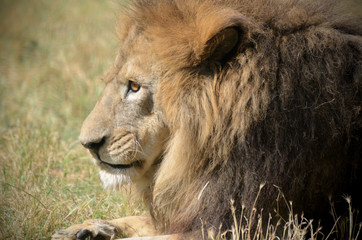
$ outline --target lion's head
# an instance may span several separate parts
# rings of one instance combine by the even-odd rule
[[[198,230],[204,221],[210,226],[229,228],[233,223],[229,202],[231,198],[240,204],[235,213],[238,217],[244,204],[247,215],[252,209],[261,182],[267,184],[257,203],[266,212],[273,212],[278,192],[272,185],[279,186],[289,200],[294,201],[295,212],[303,211],[309,216],[321,216],[328,211],[328,196],[340,197],[344,193],[352,194],[360,182],[361,116],[362,31],[358,20],[337,16],[328,2],[304,1],[255,1],[167,0],[162,1],[136,1],[121,16],[119,32],[121,47],[114,65],[106,77],[106,87],[95,108],[83,125],[80,138],[82,144],[91,150],[101,171],[101,176],[105,185],[119,186],[125,182],[147,182],[151,187],[152,214],[158,227],[172,232]]]
[[[112,66],[105,78],[106,86],[93,110],[84,122],[81,131],[80,140],[83,145],[89,149],[94,158],[95,162],[100,169],[100,176],[106,188],[118,188],[124,184],[132,182],[149,184],[154,174],[155,166],[159,163],[164,147],[164,142],[168,135],[168,130],[162,119],[162,113],[158,106],[153,103],[157,86],[157,81],[159,69],[152,65],[152,59],[148,53],[139,51],[139,48],[143,49],[147,47],[146,40],[139,40],[131,38],[117,57],[116,64]]]

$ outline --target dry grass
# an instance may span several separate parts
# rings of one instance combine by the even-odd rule
[[[55,230],[80,222],[88,218],[112,218],[143,213],[140,205],[130,204],[123,195],[104,192],[98,176],[98,171],[91,162],[85,150],[81,148],[77,140],[81,123],[93,106],[103,86],[100,80],[104,72],[113,61],[117,47],[117,42],[114,29],[118,5],[112,0],[80,0],[76,1],[66,0],[0,0],[0,167],[0,239],[48,239]],[[308,230],[310,226],[308,220],[291,215],[290,219],[278,226],[286,229],[285,235],[282,239],[298,239],[296,233],[300,231]],[[276,239],[274,227],[256,237],[250,236],[246,228],[236,225],[231,231],[235,239]],[[356,8],[358,13],[362,13],[361,8]]]
[[[266,222],[262,210],[258,210],[253,207],[253,211],[249,217],[245,217],[243,208],[240,216],[236,215],[235,203],[231,199],[231,211],[234,217],[234,225],[229,231],[221,232],[220,230],[210,229],[207,233],[203,232],[203,239],[214,240],[294,240],[302,240],[306,239],[311,240],[330,240],[334,239],[339,240],[358,240],[361,234],[362,228],[362,222],[356,222],[358,212],[353,209],[351,199],[350,197],[345,197],[349,215],[343,219],[336,214],[332,204],[330,209],[334,212],[335,222],[334,226],[330,229],[323,228],[319,222],[317,227],[313,220],[308,219],[301,215],[295,214],[293,210],[293,203],[288,201],[284,196],[284,195],[278,187],[279,194],[278,199],[281,200],[278,204],[285,204],[289,210],[289,215],[287,219],[282,218],[277,212],[273,213],[267,213],[268,219]],[[257,196],[254,203],[256,203],[264,185],[261,185]],[[207,222],[202,225],[207,228]]]

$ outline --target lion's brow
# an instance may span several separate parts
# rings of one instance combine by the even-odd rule
[[[108,83],[117,75],[118,71],[115,66],[110,66],[112,67],[109,67],[105,74],[101,77],[101,81],[105,83],[106,84]]]

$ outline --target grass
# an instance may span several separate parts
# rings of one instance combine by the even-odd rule
[[[80,222],[88,218],[116,218],[122,216],[142,213],[142,208],[135,204],[131,205],[124,196],[116,193],[108,193],[103,190],[96,167],[91,162],[88,154],[78,143],[79,130],[82,122],[93,106],[103,87],[101,79],[107,68],[112,64],[117,48],[117,40],[114,29],[118,5],[114,1],[84,0],[73,1],[69,0],[1,0],[0,5],[0,160],[0,239],[48,239],[55,230]]]
[[[81,123],[92,108],[103,87],[101,79],[107,68],[112,64],[117,48],[117,40],[114,29],[118,5],[114,0],[0,0],[0,7],[0,227],[0,239],[49,239],[56,229],[64,228],[75,223],[79,223],[88,218],[116,218],[127,215],[143,214],[143,208],[138,204],[131,204],[126,197],[118,193],[108,193],[103,190],[96,167],[92,164],[86,151],[81,147],[77,140]],[[362,14],[361,8],[354,8],[357,13]],[[238,230],[235,234],[242,235]]]

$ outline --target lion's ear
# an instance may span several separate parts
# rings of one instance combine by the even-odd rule
[[[204,21],[198,27],[202,30],[199,30],[201,36],[199,40],[201,44],[193,48],[196,54],[196,58],[202,63],[210,64],[215,63],[225,63],[231,58],[236,55],[241,46],[248,46],[250,32],[254,25],[248,19],[237,12],[231,11],[221,11],[206,17]],[[197,52],[201,53],[198,56]]]
[[[196,67],[202,65],[224,64],[237,54],[239,47],[246,46],[251,32],[254,28],[253,24],[249,19],[233,9],[215,8],[207,4],[198,9],[193,9],[194,13],[180,14],[173,14],[174,19],[167,21],[171,23],[168,27],[163,20],[158,24],[153,25],[146,31],[153,36],[152,46],[155,50],[156,55],[168,69],[176,68],[178,69],[186,67]]]
[[[221,63],[225,62],[235,53],[240,37],[240,30],[236,27],[229,27],[222,30],[206,42],[204,52],[201,58],[204,61],[220,62]]]

